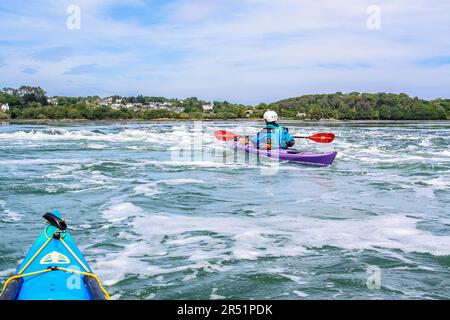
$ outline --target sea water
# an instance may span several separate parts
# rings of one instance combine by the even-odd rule
[[[263,124],[254,122],[160,122],[144,123],[12,124],[0,126],[0,283],[12,274],[43,227],[42,214],[58,208],[65,216],[72,234],[92,269],[99,276],[114,299],[450,299],[450,122],[402,123],[327,122],[307,123],[289,123],[290,132],[304,136],[320,132],[334,132],[337,140],[330,144],[318,144],[305,139],[297,139],[296,148],[311,151],[339,151],[332,167],[305,166],[292,163],[273,164],[269,161],[239,161],[232,151],[213,137],[214,130],[225,129],[241,134],[255,134]]]

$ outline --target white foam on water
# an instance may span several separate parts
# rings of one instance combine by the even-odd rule
[[[96,269],[105,273],[102,279],[108,279],[109,284],[117,283],[129,274],[145,277],[176,272],[202,269],[208,272],[226,271],[234,267],[220,264],[230,260],[253,260],[265,257],[277,257],[302,256],[317,248],[332,246],[348,250],[366,250],[396,249],[406,252],[429,253],[433,255],[450,255],[450,236],[435,235],[416,226],[421,220],[401,214],[378,216],[362,219],[327,220],[298,216],[274,216],[254,218],[244,217],[185,216],[169,214],[142,214],[141,210],[128,203],[122,203],[109,210],[107,214],[109,218],[122,218],[124,212],[134,211],[135,217],[131,225],[139,240],[125,246],[121,253],[107,254],[105,258],[97,263]],[[189,264],[172,268],[157,266],[159,257],[180,259]],[[282,276],[290,279],[298,284],[304,284],[300,277],[283,273]],[[199,231],[210,235],[196,235]]]
[[[421,188],[417,188],[415,191],[415,192],[418,197],[423,197],[429,199],[434,199],[435,197],[434,191],[431,189],[427,188],[425,189]]]
[[[147,160],[143,160],[139,162],[145,165],[158,165],[164,168],[165,167],[182,167],[186,166],[191,167],[196,167],[217,168],[227,168],[232,167],[232,165],[220,162],[208,161],[192,160],[178,161],[180,160],[165,161]]]
[[[5,269],[7,270],[0,271],[0,277],[7,277],[12,275],[15,274],[16,270],[17,269]]]
[[[103,211],[103,218],[111,222],[116,222],[121,221],[130,217],[134,217],[143,214],[143,210],[140,208],[129,202],[121,202],[117,203],[112,203],[107,210]]]
[[[71,179],[75,177],[75,171],[76,171],[80,170],[82,165],[80,164],[66,164],[64,165],[57,165],[55,169],[45,175],[44,177],[48,179]]]
[[[125,148],[132,150],[145,150],[149,147],[143,146],[128,146]]]
[[[145,300],[151,300],[155,298],[156,296],[156,294],[155,293],[151,293],[150,295],[145,298]]]
[[[187,282],[193,280],[195,280],[197,277],[198,271],[196,270],[191,274],[189,274],[185,276],[182,280],[183,282]]]
[[[45,191],[48,193],[54,193],[58,192],[59,189],[54,185],[50,186],[45,187]]]
[[[23,215],[12,210],[8,208],[6,202],[2,200],[0,200],[0,208],[1,208],[3,212],[2,217],[3,215],[2,220],[4,222],[8,222],[15,223],[21,221]]]
[[[447,158],[450,157],[450,150],[445,150],[440,152],[434,153],[432,154],[436,155],[440,155]]]
[[[186,179],[173,179],[161,180],[156,183],[163,183],[169,185],[175,185],[194,184],[204,184],[205,182],[206,181],[195,179],[188,179],[184,178]]]
[[[160,180],[148,183],[145,183],[134,187],[135,194],[142,194],[148,196],[153,196],[161,193],[163,192],[158,189],[158,185],[162,184],[172,186],[184,185],[189,184],[189,185],[194,184],[204,184],[205,182],[206,181],[195,179],[191,179],[182,178],[178,179],[172,179]]]
[[[204,241],[209,241],[210,239],[210,237],[206,236],[193,236],[185,238],[170,240],[166,241],[166,244],[171,245],[179,246],[191,244],[197,244]]]
[[[450,178],[446,176],[441,176],[439,177],[427,180],[423,180],[423,184],[424,183],[431,186],[434,189],[450,189]]]
[[[96,141],[119,142],[143,141],[151,143],[159,143],[157,142],[165,139],[157,129],[147,129],[143,128],[135,129],[124,129],[117,133],[104,133],[87,130],[55,129],[51,128],[50,129],[26,131],[18,131],[10,133],[4,133],[0,134],[0,140],[13,141],[26,141],[35,140],[54,141],[75,140]]]
[[[81,183],[91,185],[98,185],[103,186],[109,183],[106,181],[111,179],[98,171],[92,171],[89,175],[89,176],[81,180]]]
[[[370,163],[397,163],[418,162],[426,161],[431,162],[436,161],[436,159],[432,159],[426,156],[401,156],[394,154],[382,158],[358,156],[351,156],[347,155],[347,156],[358,160],[363,162]]]
[[[232,251],[238,253],[237,259],[243,256],[253,259],[257,256],[283,256],[300,255],[306,253],[308,248],[315,247],[334,246],[350,250],[373,249],[381,247],[391,249],[399,249],[405,252],[419,252],[443,255],[450,253],[450,237],[434,235],[427,231],[417,229],[416,224],[421,220],[400,214],[394,215],[377,216],[363,219],[325,220],[299,216],[275,216],[257,218],[243,217],[196,217],[165,214],[153,214],[136,218],[133,224],[136,232],[142,235],[145,240],[148,236],[160,238],[189,232],[202,231],[216,233],[231,239],[234,244]]]
[[[145,184],[142,184],[134,188],[135,194],[143,194],[147,196],[153,196],[159,194],[160,192],[157,188],[157,187],[156,183],[149,183]]]
[[[98,274],[111,285],[132,275],[142,278],[155,277],[152,281],[159,281],[161,275],[180,272],[182,281],[190,281],[196,278],[199,272],[219,272],[229,270],[234,264],[221,263],[233,260],[255,261],[267,257],[295,257],[304,255],[324,246],[333,246],[354,252],[371,249],[388,254],[395,252],[401,261],[407,260],[402,252],[418,252],[436,255],[449,255],[450,237],[434,234],[416,227],[421,219],[409,217],[404,213],[339,220],[326,220],[289,214],[246,216],[223,216],[209,212],[201,216],[149,212],[132,203],[125,196],[115,200],[106,207],[102,214],[107,223],[103,226],[105,233],[116,232],[121,222],[127,219],[126,228],[122,228],[117,237],[118,243],[126,243],[120,253],[114,253],[103,247],[92,248],[98,260],[93,263]],[[246,168],[258,168],[258,165],[230,164],[207,160],[190,160],[167,161],[152,157],[100,161],[90,158],[77,160],[69,159],[1,159],[0,164],[21,166],[45,164],[59,165],[57,171],[47,174],[50,179],[79,179],[81,184],[92,186],[107,186],[112,182],[132,182],[135,194],[154,195],[174,186],[207,183],[200,179],[169,179],[153,181],[137,181],[133,179],[107,177],[97,172],[88,175],[81,171],[81,163],[88,163],[86,168],[105,162],[141,169],[150,169],[142,166],[155,165],[158,173],[186,166],[188,170],[230,170]],[[159,128],[127,129],[117,132],[104,134],[88,131],[57,130],[58,132],[24,133],[21,141],[19,135],[9,134],[5,142],[11,145],[18,142],[26,144],[31,140],[37,141],[36,145],[43,145],[49,141],[60,141],[61,145],[73,146],[65,141],[89,141],[88,146],[109,146],[124,142],[120,147],[126,149],[179,150],[192,141],[195,134],[190,126],[179,125],[163,133]],[[382,130],[371,130],[357,142],[347,142],[355,132],[344,132],[330,145],[338,150],[338,168],[313,168],[317,173],[330,172],[330,177],[335,172],[345,172],[339,166],[345,162],[358,163],[358,168],[364,168],[364,163],[433,162],[447,163],[449,151],[428,145],[420,154],[408,152],[402,153],[400,144],[383,141],[365,143],[363,139],[394,139],[397,133],[386,133]],[[439,193],[434,191],[449,188],[448,177],[427,178],[426,185],[416,186],[417,179],[410,176],[395,176],[384,171],[380,176],[366,175],[367,180],[393,182],[411,187],[419,195],[428,199],[437,198]],[[214,139],[213,133],[216,128],[206,128],[205,146],[209,150],[221,150],[224,144]],[[416,139],[406,134],[398,138],[405,144],[416,145],[424,138]],[[286,270],[278,273],[300,285],[304,284],[301,277],[292,275]],[[313,170],[309,168],[283,164],[279,170]],[[237,133],[250,133],[258,131],[256,127],[242,127],[237,130],[231,129]],[[314,149],[316,145],[305,140],[297,144],[303,148]],[[168,261],[181,261],[182,266],[168,267]],[[139,153],[125,150],[126,156]],[[65,171],[61,169],[67,165],[72,167]]]
[[[425,147],[431,147],[433,145],[431,141],[431,137],[425,137],[427,138],[423,138],[422,140],[419,144],[420,146]]]
[[[156,146],[167,146],[167,147],[192,145],[192,141],[200,139],[203,141],[203,145],[208,145],[214,143],[215,139],[212,133],[204,133],[200,137],[198,132],[192,126],[174,126],[168,131],[161,131],[160,127],[135,128],[126,128],[116,132],[104,132],[85,130],[66,129],[56,128],[49,128],[41,130],[23,131],[19,131],[7,133],[0,133],[0,141],[3,140],[9,143],[13,142],[28,143],[31,141],[50,141],[54,142],[63,141],[88,141],[93,143],[87,144],[87,147],[93,149],[103,149],[108,147],[98,142],[120,143],[125,142],[131,143],[136,142],[145,142],[149,147]]]
[[[141,278],[153,277],[168,274],[191,271],[201,269],[207,272],[224,271],[207,262],[198,262],[175,267],[159,266],[155,265],[154,260],[161,256],[165,256],[167,253],[158,251],[146,242],[141,242],[126,245],[120,253],[109,253],[103,258],[98,259],[94,264],[98,274],[106,285],[113,285],[124,279],[129,275],[137,275]]]
[[[263,246],[268,244],[265,237],[261,233],[260,231],[252,230],[237,234],[233,238],[235,241],[235,245],[233,250],[233,254],[235,258],[240,259],[251,260],[255,260],[261,256],[265,254],[259,250],[255,250],[254,244],[258,243]]]
[[[302,285],[306,284],[306,282],[302,280],[303,279],[299,276],[292,275],[284,273],[280,273],[280,275],[296,283],[297,284]]]
[[[101,144],[90,143],[92,144],[87,144],[86,147],[90,149],[96,149],[100,150],[101,149],[105,149],[109,146]]]
[[[300,297],[305,298],[303,297],[308,297],[308,294],[305,293],[297,290],[294,290],[293,293]]]
[[[223,296],[217,294],[218,288],[214,288],[213,287],[212,292],[210,296],[210,300],[221,300],[226,298],[227,297]]]
[[[418,265],[413,267],[407,266],[403,266],[393,267],[390,269],[397,270],[420,270],[432,272],[436,271],[435,268],[433,268],[431,267]]]
[[[91,159],[12,159],[10,160],[0,160],[0,165],[37,165],[42,164],[46,165],[57,164],[65,164],[70,163],[68,164],[79,163],[85,163],[90,162],[93,160]]]

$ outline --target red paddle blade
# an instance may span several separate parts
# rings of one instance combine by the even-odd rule
[[[318,143],[328,143],[332,142],[335,138],[335,135],[332,133],[318,133],[307,138],[314,141]]]
[[[225,130],[219,130],[214,133],[214,134],[217,139],[221,141],[228,141],[233,140],[239,136],[233,133]]]

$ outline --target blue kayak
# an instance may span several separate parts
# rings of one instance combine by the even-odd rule
[[[18,268],[16,274],[7,280],[1,293],[0,300],[109,300],[109,295],[101,284],[97,276],[93,274],[91,270],[67,229],[66,224],[57,210],[43,215],[48,223]]]

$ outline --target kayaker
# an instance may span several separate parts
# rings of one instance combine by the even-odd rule
[[[257,135],[249,140],[259,149],[287,149],[295,145],[295,139],[289,134],[288,129],[277,123],[278,119],[278,114],[274,111],[269,110],[265,112],[263,117],[265,121],[266,125]]]

